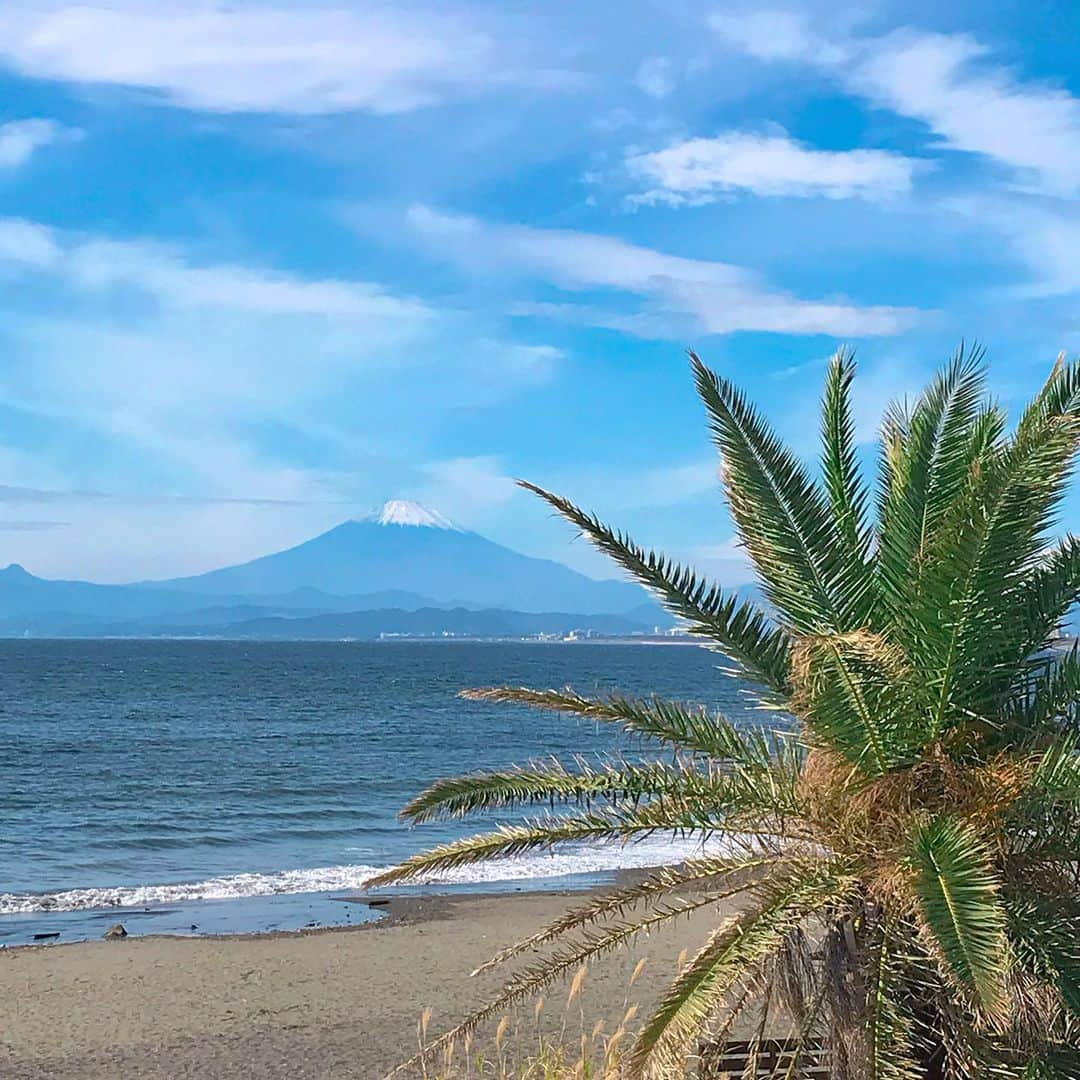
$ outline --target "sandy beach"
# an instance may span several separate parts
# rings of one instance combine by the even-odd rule
[[[362,927],[272,935],[201,938],[151,937],[8,949],[0,953],[0,994],[3,1016],[0,1032],[0,1075],[11,1080],[69,1080],[265,1078],[376,1078],[416,1050],[416,1022],[425,1008],[432,1008],[432,1035],[460,1018],[499,988],[505,975],[498,970],[470,980],[467,973],[503,946],[532,931],[569,906],[581,894],[521,893],[506,895],[400,898],[385,905],[386,919]],[[631,971],[643,955],[649,959],[630,996],[645,1008],[672,978],[680,950],[699,944],[715,911],[644,940],[638,950],[607,957],[590,970],[580,1004],[589,1025],[603,1017],[611,1031],[624,1012]],[[567,987],[560,983],[548,996],[545,1017],[553,1033],[561,1026]],[[576,1039],[582,1027],[578,1001],[566,1026]],[[527,1006],[521,1024],[532,1038],[532,1010]]]

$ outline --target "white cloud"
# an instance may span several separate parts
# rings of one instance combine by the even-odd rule
[[[420,468],[420,476],[413,490],[406,493],[413,494],[422,503],[436,507],[458,523],[472,528],[492,512],[497,513],[520,492],[513,479],[507,475],[499,458],[488,455],[461,457],[430,462]]]
[[[777,10],[761,10],[733,13],[720,11],[708,16],[708,25],[726,39],[751,55],[766,60],[805,60],[816,54],[822,63],[837,63],[846,58],[843,50],[812,33],[804,16],[793,11]]]
[[[720,490],[719,463],[713,455],[705,460],[681,464],[656,466],[629,473],[619,469],[594,480],[595,499],[604,501],[618,510],[672,506]]]
[[[1013,292],[1027,297],[1055,297],[1080,293],[1080,212],[1075,203],[1050,200],[968,198],[952,200],[948,205],[950,209],[968,219],[976,231],[983,235],[988,228],[1006,241],[1010,253],[1027,270],[1028,280]]]
[[[670,95],[676,87],[670,60],[665,57],[658,56],[646,59],[639,65],[634,78],[635,85],[645,94],[658,100],[662,99]]]
[[[664,324],[681,336],[689,318],[697,333],[724,334],[742,330],[841,336],[894,334],[914,321],[918,314],[910,309],[877,306],[863,307],[843,301],[811,301],[772,289],[751,271],[735,265],[671,255],[608,236],[564,230],[487,223],[471,217],[445,214],[419,204],[409,209],[408,224],[431,250],[482,275],[513,273],[539,278],[571,291],[612,290],[643,297],[655,308],[647,313],[643,336],[663,335]],[[614,326],[591,306],[561,311],[558,316]],[[634,333],[635,316],[612,315],[622,328]]]
[[[1064,91],[1050,86],[1023,83],[1005,68],[977,65],[989,52],[968,36],[900,33],[883,40],[852,72],[852,85],[880,106],[924,122],[952,149],[981,154],[1017,170],[1021,179],[1033,181],[1060,194],[1080,192],[1080,101]]]
[[[0,125],[0,169],[13,169],[25,165],[37,151],[46,146],[61,141],[80,137],[80,133],[49,119],[32,118],[13,121]]]
[[[0,219],[0,271],[6,265],[8,269],[15,268],[25,269],[30,268],[43,269],[53,265],[61,253],[52,230],[39,224],[18,219]]]
[[[188,108],[221,112],[254,111],[312,114],[365,110],[383,114],[411,110],[493,85],[522,84],[534,87],[560,82],[561,73],[532,70],[506,53],[506,48],[464,20],[437,8],[407,10],[397,5],[268,6],[249,3],[230,5],[194,0],[108,0],[91,5],[13,1],[0,10],[0,62],[24,76],[148,91],[167,103]]]
[[[834,40],[813,32],[806,20],[788,11],[759,11],[745,15],[715,14],[710,25],[734,46],[765,61],[800,61],[825,70],[849,91],[880,107],[924,123],[948,149],[981,155],[1012,170],[1018,181],[1064,196],[1080,191],[1080,100],[1057,86],[1024,80],[1006,67],[991,62],[989,49],[970,36],[901,30],[882,37],[851,36]]]
[[[727,192],[748,191],[761,196],[822,196],[835,199],[855,197],[880,200],[908,193],[918,162],[902,155],[875,149],[858,149],[843,151],[817,150],[795,141],[785,134],[760,134],[733,130],[713,138],[691,138],[654,152],[633,154],[626,160],[630,171],[654,186],[632,201],[704,204]]]
[[[393,320],[422,320],[431,314],[419,300],[398,297],[371,283],[335,279],[309,280],[279,272],[226,264],[195,265],[186,254],[170,246],[142,240],[114,240],[66,232],[32,222],[15,219],[0,219],[0,271],[46,272],[61,278],[70,286],[86,293],[102,293],[121,288],[145,294],[163,306],[178,308],[220,308],[256,314],[349,316]]]

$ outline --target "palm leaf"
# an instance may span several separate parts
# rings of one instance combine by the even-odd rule
[[[914,1051],[913,1024],[904,1000],[908,990],[900,970],[901,945],[898,936],[887,923],[880,927],[869,990],[869,1005],[867,1023],[869,1050],[866,1072],[867,1080],[917,1080],[921,1073]]]
[[[631,804],[639,800],[657,798],[693,799],[710,808],[725,806],[732,797],[732,785],[728,776],[685,766],[651,763],[596,767],[580,761],[576,771],[571,771],[556,760],[549,764],[468,775],[438,780],[404,807],[400,815],[415,824],[492,809],[539,803],[607,801]]]
[[[967,490],[951,509],[943,526],[943,537],[917,582],[928,614],[921,622],[923,640],[913,643],[916,659],[924,666],[937,701],[933,709],[933,730],[941,732],[957,712],[955,707],[969,695],[974,695],[968,708],[995,699],[1012,678],[1013,670],[994,670],[1001,657],[1016,651],[1018,633],[1023,638],[1023,625],[1015,619],[1016,589],[1037,565],[1046,544],[1046,530],[1064,490],[1064,483],[1076,451],[1080,426],[1076,417],[1054,417],[1038,428],[1030,427],[975,473]]]
[[[1016,946],[1017,961],[1038,977],[1056,985],[1067,1007],[1076,1019],[1080,1021],[1080,913],[1076,909],[1074,898],[1068,896],[1056,898],[1032,888],[1022,894],[1015,888],[1005,894],[1004,901],[1008,914],[1010,937]]]
[[[1002,710],[1004,738],[1021,747],[1032,740],[1060,735],[1063,731],[1075,735],[1080,734],[1078,728],[1077,707],[1080,703],[1080,641],[1063,654],[1052,650],[1030,661],[1018,686],[1014,687],[1012,696]]]
[[[446,843],[417,854],[365,881],[364,888],[371,888],[453,870],[494,859],[510,858],[574,841],[631,841],[661,832],[679,836],[707,836],[724,829],[724,821],[689,803],[671,801],[623,810],[612,808],[576,816],[552,816],[515,825],[503,825],[490,832]]]
[[[790,643],[787,634],[775,625],[754,605],[698,577],[693,570],[665,557],[639,547],[630,537],[607,526],[594,515],[588,514],[566,499],[525,481],[518,481],[519,485],[539,496],[582,531],[598,549],[608,555],[653,593],[669,611],[685,621],[689,630],[715,642],[733,659],[742,666],[749,677],[781,695],[786,692]]]
[[[927,825],[917,828],[913,836],[911,864],[915,873],[914,888],[920,902],[920,911],[926,927],[957,982],[972,991],[976,1001],[991,1014],[1000,1009],[1004,1000],[1005,915],[998,882],[991,868],[986,849],[968,825],[943,817],[937,817]]]
[[[849,634],[802,638],[793,653],[794,684],[793,707],[816,740],[836,750],[868,776],[876,776],[910,763],[921,743],[925,727],[917,699],[913,674],[907,670],[904,655],[884,637],[863,631]]]
[[[1052,418],[1076,413],[1080,406],[1080,357],[1069,362],[1063,352],[1058,357],[1043,387],[1024,411],[1017,425],[1018,434],[1022,437],[1031,430],[1042,426]]]
[[[802,632],[843,631],[857,627],[864,593],[864,567],[852,561],[843,545],[837,542],[837,529],[824,495],[795,456],[785,448],[736,387],[707,368],[694,353],[690,353],[696,384],[707,411],[710,428],[724,464],[723,474],[729,505],[743,542],[764,583],[769,598],[795,630]]]
[[[981,350],[966,352],[963,346],[920,398],[909,416],[895,410],[885,419],[878,514],[880,525],[878,564],[884,585],[901,613],[910,590],[912,570],[917,567],[944,514],[966,482],[971,464],[972,432],[977,419],[985,381]]]
[[[571,714],[602,723],[616,723],[633,733],[664,742],[686,751],[696,751],[714,758],[749,765],[769,764],[774,743],[763,731],[737,728],[722,715],[699,708],[692,708],[656,697],[646,700],[639,700],[617,695],[600,698],[585,697],[568,688],[561,690],[536,690],[524,687],[491,687],[463,691],[461,696],[470,700],[519,704]]]
[[[1010,598],[1012,649],[1002,657],[1009,673],[1017,672],[1022,681],[1031,666],[1030,659],[1053,644],[1054,635],[1060,630],[1061,624],[1080,597],[1080,539],[1068,535],[1053,549],[1040,557],[1037,564],[1031,568]],[[1036,659],[1034,667],[1044,666]]]
[[[874,583],[870,565],[870,558],[873,535],[867,520],[868,492],[859,472],[854,425],[850,403],[851,388],[855,373],[853,353],[841,348],[829,364],[822,410],[822,471],[837,532],[837,543],[844,547],[846,560],[856,573],[861,567],[866,595],[863,604],[857,604],[853,617],[857,625],[863,623],[873,603],[872,590]]]

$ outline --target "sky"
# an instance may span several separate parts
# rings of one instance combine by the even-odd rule
[[[743,387],[802,456],[814,458],[820,385],[829,355],[846,342],[859,357],[856,423],[869,464],[880,414],[891,399],[915,393],[963,340],[986,345],[994,394],[1013,410],[1039,385],[1059,351],[1080,351],[1080,21],[1071,2],[800,4],[688,3],[399,2],[88,0],[75,4],[5,0],[0,13],[0,562],[18,562],[41,576],[123,581],[195,572],[284,548],[393,498],[415,499],[505,544],[606,577],[615,572],[512,480],[522,476],[572,497],[645,542],[690,560],[728,585],[749,579],[718,489],[717,463],[688,371],[687,348]],[[1062,525],[1080,523],[1080,500],[1072,501]]]

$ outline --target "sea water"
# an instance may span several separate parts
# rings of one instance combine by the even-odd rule
[[[122,921],[130,932],[221,933],[357,922],[370,916],[366,907],[338,902],[376,872],[427,846],[454,838],[489,822],[445,822],[412,829],[396,816],[408,798],[436,778],[558,755],[565,759],[648,752],[616,727],[514,706],[466,701],[457,696],[464,688],[505,684],[573,688],[584,693],[658,694],[717,708],[738,722],[759,720],[742,684],[723,672],[716,654],[690,646],[562,644],[5,640],[0,652],[0,943],[15,944],[52,932],[62,941],[97,935],[111,922]],[[579,846],[461,870],[428,887],[506,889],[589,882],[623,867],[656,865],[693,849],[654,837],[632,846]]]

